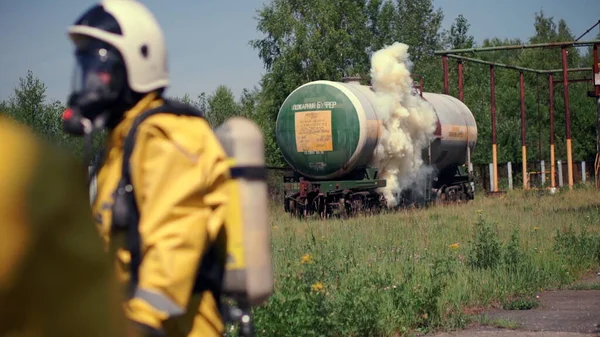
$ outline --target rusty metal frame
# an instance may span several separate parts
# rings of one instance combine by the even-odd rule
[[[435,51],[433,55],[445,55],[453,53],[483,52],[494,51],[512,50],[523,49],[531,49],[538,48],[549,49],[559,47],[573,47],[592,46],[596,44],[600,43],[600,40],[590,40],[588,41],[576,41],[556,42],[536,44],[516,45],[499,46],[459,49],[447,50]]]
[[[525,99],[524,73],[544,74],[548,75],[550,90],[550,140],[551,174],[551,186],[556,187],[555,177],[554,128],[554,111],[553,94],[554,84],[562,83],[565,106],[565,119],[568,173],[568,187],[573,190],[573,168],[571,138],[571,125],[568,84],[576,82],[586,82],[591,81],[595,86],[594,94],[598,100],[597,147],[597,152],[595,170],[596,185],[600,188],[600,83],[595,83],[594,78],[574,79],[569,79],[569,73],[591,71],[600,81],[600,74],[598,60],[598,48],[600,40],[592,40],[590,41],[573,41],[535,44],[486,47],[435,51],[434,54],[442,56],[443,78],[443,93],[449,95],[449,73],[448,58],[457,59],[459,99],[464,101],[464,90],[463,61],[488,65],[490,69],[490,96],[492,132],[492,156],[494,176],[493,192],[498,192],[496,116],[495,91],[495,67],[504,68],[519,71],[520,96],[521,104],[521,127],[523,188],[528,189],[527,173]],[[542,70],[511,65],[458,55],[456,54],[496,51],[531,49],[533,48],[543,48],[548,49],[561,48],[562,68],[558,69]],[[578,68],[568,68],[567,53],[567,48],[583,46],[593,46],[593,59],[594,63],[592,67]],[[554,81],[553,76],[557,73],[562,73],[562,80]]]

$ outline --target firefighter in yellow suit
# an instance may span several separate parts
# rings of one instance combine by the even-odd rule
[[[115,197],[124,190],[118,189],[122,171],[125,140],[136,118],[145,112],[165,104],[162,95],[169,83],[166,48],[161,29],[151,12],[138,1],[103,1],[89,9],[67,30],[74,45],[78,77],[69,101],[68,118],[84,121],[79,124],[108,129],[104,156],[97,175],[97,195],[91,206],[98,230],[110,252],[115,255],[117,276],[125,289],[133,283],[124,306],[127,317],[147,336],[222,336],[224,325],[220,312],[220,278],[223,274],[226,250],[224,231],[225,209],[228,197],[225,189],[229,174],[228,158],[206,120],[202,118],[161,113],[147,118],[136,129],[134,146],[129,161],[131,184],[127,186],[135,199],[139,216],[127,224],[128,228],[136,224],[139,235],[139,249],[130,249],[127,230],[115,230]],[[136,252],[140,254],[137,278],[133,279],[132,260]],[[200,267],[201,263],[217,276],[204,275]]]
[[[89,206],[89,198],[84,167],[57,149],[41,142],[27,128],[0,114],[0,205],[0,336],[133,336],[125,333],[123,313],[110,261],[94,228]]]

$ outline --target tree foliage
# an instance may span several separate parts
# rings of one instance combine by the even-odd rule
[[[83,151],[83,140],[79,138],[67,134],[62,131],[62,125],[61,116],[66,106],[61,102],[56,100],[46,101],[46,95],[47,87],[41,80],[34,75],[32,71],[28,71],[25,77],[19,78],[18,83],[13,89],[13,93],[7,100],[0,103],[0,113],[28,126],[39,136],[47,141],[56,143],[67,148],[73,153],[77,155],[82,155]],[[93,145],[96,150],[101,146],[104,134],[99,134],[94,139]]]
[[[213,128],[232,116],[239,115],[250,118],[259,124],[264,133],[267,160],[270,165],[282,165],[283,161],[275,140],[275,121],[281,104],[294,89],[309,81],[323,79],[339,81],[345,76],[360,76],[366,85],[369,81],[370,57],[374,51],[398,41],[409,45],[414,74],[423,75],[426,92],[443,92],[441,58],[433,54],[434,50],[479,47],[470,33],[468,19],[459,14],[447,31],[441,28],[444,13],[429,0],[273,0],[256,12],[257,28],[264,37],[249,42],[263,62],[266,72],[258,85],[243,91],[238,99],[227,85],[216,85],[213,93],[202,93],[194,98],[188,94],[174,98],[197,108],[204,113]],[[25,77],[19,79],[12,96],[0,103],[0,111],[28,125],[42,136],[72,148],[77,153],[81,153],[81,140],[64,134],[60,126],[60,117],[65,105],[58,101],[46,101],[46,85],[29,71]],[[521,159],[519,73],[513,70],[495,68],[495,84],[499,161],[519,163]],[[475,115],[478,128],[478,143],[471,158],[476,165],[491,162],[490,71],[488,66],[464,62],[464,102]],[[549,85],[547,76],[525,73],[525,101],[528,154],[530,160],[549,159]],[[596,150],[596,111],[594,100],[586,96],[593,87],[588,83],[575,83],[569,85],[574,160],[592,160]],[[538,69],[558,69],[562,67],[560,49],[524,49],[464,54],[486,60]],[[532,22],[536,33],[525,41],[490,37],[482,40],[481,47],[574,40],[575,36],[564,20],[547,17],[541,10]],[[557,160],[565,157],[565,113],[562,83],[554,85],[555,133]],[[591,48],[568,48],[569,67],[590,67],[592,63]],[[450,61],[450,94],[458,98],[456,61]],[[554,75],[555,81],[563,78],[560,72]],[[571,77],[590,77],[584,72]],[[95,144],[101,146],[101,136]]]

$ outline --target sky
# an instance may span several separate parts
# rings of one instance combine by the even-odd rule
[[[144,4],[154,13],[163,29],[168,49],[171,85],[167,92],[168,96],[181,96],[188,92],[193,98],[203,92],[210,94],[221,84],[228,85],[237,97],[246,88],[257,86],[265,70],[256,50],[249,45],[250,40],[263,37],[257,29],[256,12],[271,0],[181,0],[177,1],[157,0],[143,0]],[[65,102],[69,94],[71,73],[74,66],[73,49],[66,35],[66,28],[80,15],[97,1],[83,0],[1,0],[0,5],[0,100],[6,99],[11,95],[20,77],[24,77],[29,69],[47,85],[47,99],[56,99]],[[444,11],[443,28],[448,29],[458,15],[463,14],[471,25],[470,32],[480,44],[485,37],[518,38],[526,40],[535,33],[533,25],[535,13],[543,10],[546,16],[565,20],[575,36],[579,36],[600,19],[597,0],[433,0],[434,6]],[[598,31],[597,27],[582,40],[592,40]]]

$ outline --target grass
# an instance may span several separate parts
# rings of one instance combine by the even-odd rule
[[[468,204],[432,207],[428,209],[408,210],[375,216],[363,216],[348,220],[294,220],[278,208],[271,213],[273,262],[276,276],[275,292],[267,304],[253,311],[257,336],[401,336],[463,327],[472,321],[471,309],[494,307],[518,310],[533,308],[537,305],[535,295],[544,290],[569,285],[580,276],[598,266],[600,251],[600,192],[590,187],[572,190],[565,189],[558,194],[540,196],[514,191],[500,197],[479,197]]]

